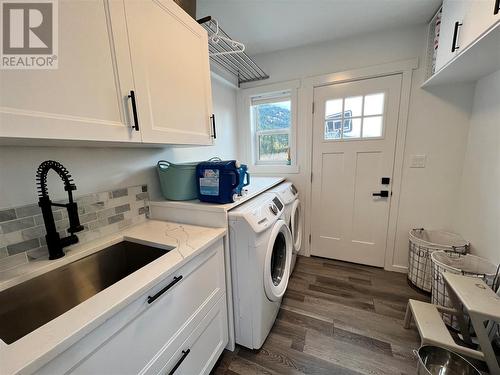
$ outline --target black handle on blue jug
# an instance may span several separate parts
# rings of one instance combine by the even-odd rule
[[[248,186],[250,183],[250,176],[248,172],[245,172],[246,182],[243,186]]]

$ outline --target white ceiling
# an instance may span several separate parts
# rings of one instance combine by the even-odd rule
[[[440,4],[442,0],[198,0],[197,7],[197,14],[198,18],[209,15],[217,19],[222,27],[232,38],[237,39],[245,43],[248,54],[255,54],[279,50],[314,43],[346,37],[352,35],[411,25],[422,24],[428,22]]]

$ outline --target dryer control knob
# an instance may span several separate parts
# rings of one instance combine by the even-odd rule
[[[270,211],[275,215],[277,215],[279,211],[278,207],[274,204],[271,204],[269,207]]]

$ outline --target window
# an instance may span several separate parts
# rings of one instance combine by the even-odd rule
[[[298,92],[300,85],[300,80],[295,80],[241,89],[238,93],[238,117],[240,129],[240,146],[242,162],[248,165],[250,172],[275,174],[286,173],[299,173],[299,167],[297,161],[297,118]]]
[[[269,163],[278,164],[283,163],[290,164],[291,160],[290,155],[291,106],[291,100],[288,94],[277,98],[263,99],[252,98],[252,115],[254,122],[256,149],[256,163]]]
[[[271,165],[290,165],[292,162],[291,146],[292,142],[292,100],[290,91],[283,92],[266,95],[255,96],[251,98],[251,120],[253,124],[255,149],[255,164]]]
[[[363,96],[357,96],[335,99],[326,101],[325,106],[325,121],[324,140],[330,140],[352,139],[367,138],[379,138],[383,136],[383,122],[385,103],[385,93],[375,93]]]

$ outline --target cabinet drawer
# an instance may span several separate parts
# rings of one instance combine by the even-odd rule
[[[138,374],[145,370],[174,342],[182,343],[210,310],[225,293],[223,249],[222,241],[219,241],[210,248],[195,258],[107,321],[44,367],[40,372],[46,374],[60,373],[89,374]],[[174,278],[182,275],[182,279],[149,304],[148,297],[153,296],[170,284]]]
[[[221,298],[219,301],[205,317],[201,323],[196,328],[160,371],[155,371],[154,374],[169,374],[173,372],[176,375],[189,375],[208,374],[211,370],[222,352],[228,341],[227,322],[227,311],[225,298]]]

